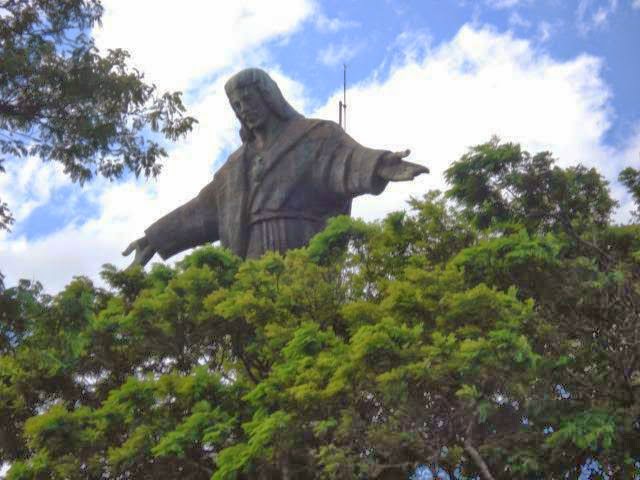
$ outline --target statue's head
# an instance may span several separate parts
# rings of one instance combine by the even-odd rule
[[[263,70],[256,68],[248,68],[237,73],[228,80],[225,85],[225,90],[232,107],[241,124],[240,134],[243,142],[250,141],[253,137],[252,130],[262,127],[264,123],[270,121],[271,115],[282,121],[287,121],[300,115],[285,99],[275,81]]]

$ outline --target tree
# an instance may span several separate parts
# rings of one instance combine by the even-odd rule
[[[556,168],[549,154],[531,156],[516,145],[493,141],[473,148],[449,169],[451,189],[411,200],[411,212],[395,212],[380,222],[368,223],[338,216],[304,249],[244,262],[222,249],[207,247],[195,251],[174,267],[155,265],[150,272],[104,268],[108,291],[80,277],[54,298],[43,296],[38,286],[26,282],[3,293],[8,315],[0,346],[0,459],[12,463],[8,479],[185,478],[189,479],[298,478],[367,479],[406,478],[420,465],[446,469],[460,479],[547,479],[573,477],[589,461],[614,478],[634,478],[640,454],[640,321],[638,317],[640,226],[610,224],[612,204],[605,181],[593,170]],[[532,167],[533,158],[545,160]]]
[[[640,171],[632,168],[633,167],[627,167],[621,172],[619,176],[619,180],[622,184],[626,186],[630,193],[638,209],[634,212],[635,218],[640,218]]]
[[[477,224],[491,225],[500,232],[508,232],[514,222],[556,245],[557,253],[552,256],[553,263],[540,264],[545,258],[542,254],[528,259],[516,250],[505,249],[505,233],[461,254],[474,261],[464,265],[465,273],[475,281],[485,280],[500,289],[514,284],[523,295],[534,300],[539,321],[533,344],[547,364],[546,379],[556,390],[556,398],[543,395],[537,397],[536,420],[552,427],[544,444],[547,449],[546,472],[566,472],[568,462],[574,463],[576,473],[587,460],[597,458],[605,467],[604,474],[633,478],[640,452],[627,446],[627,441],[636,444],[640,433],[640,365],[639,361],[640,305],[639,289],[640,229],[638,225],[611,225],[610,214],[615,203],[610,197],[606,183],[594,169],[588,170],[580,166],[566,169],[553,168],[550,154],[539,154],[532,157],[514,144],[499,144],[495,139],[488,143],[475,147],[446,172],[453,188],[447,194],[464,202],[466,216]],[[498,198],[500,209],[494,212],[489,196],[497,197],[502,191],[491,187],[502,181],[508,196]],[[468,178],[458,173],[465,170],[479,173],[478,177]],[[542,166],[535,164],[537,159],[543,159]],[[476,188],[466,188],[471,181]]]
[[[69,177],[81,184],[98,174],[113,180],[130,171],[138,175],[156,175],[160,169],[160,160],[167,153],[158,142],[147,138],[147,131],[158,132],[171,141],[191,130],[195,119],[183,115],[184,109],[179,93],[158,93],[155,86],[144,82],[143,74],[127,65],[128,53],[120,49],[110,50],[104,54],[99,53],[89,31],[99,23],[103,10],[99,0],[5,0],[0,3],[0,149],[0,173],[6,157],[37,156],[44,161],[60,161]],[[12,219],[8,206],[0,200],[0,229],[8,229]]]

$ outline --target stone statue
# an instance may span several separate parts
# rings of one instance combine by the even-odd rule
[[[350,214],[352,199],[356,196],[369,193],[376,195],[382,192],[389,181],[408,181],[429,170],[425,167],[402,160],[411,151],[393,152],[367,148],[357,143],[334,122],[302,117],[284,98],[276,83],[263,70],[252,68],[240,71],[226,83],[225,89],[231,105],[241,125],[242,146],[234,152],[195,198],[159,219],[145,230],[145,235],[131,243],[122,254],[126,256],[135,251],[133,265],[145,265],[157,252],[164,259],[190,248],[218,240],[242,258],[256,258],[268,251],[283,252],[306,245],[310,238],[323,229],[328,218],[341,214]]]

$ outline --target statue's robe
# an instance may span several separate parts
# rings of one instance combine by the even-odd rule
[[[156,221],[145,232],[149,242],[164,260],[183,250],[218,240],[241,257],[257,257],[270,250],[281,252],[306,245],[310,238],[324,228],[328,218],[341,214],[350,214],[352,197],[368,193],[378,195],[386,186],[388,181],[376,175],[377,167],[383,156],[391,152],[363,147],[350,137],[334,122],[301,117],[289,121],[273,144],[261,152],[253,152],[248,145],[244,145],[234,152],[195,198]]]

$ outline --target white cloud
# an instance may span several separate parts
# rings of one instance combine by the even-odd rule
[[[558,61],[537,50],[533,43],[486,28],[476,28],[466,25],[451,41],[429,50],[422,59],[395,66],[388,78],[364,82],[349,89],[349,133],[365,145],[393,150],[412,148],[411,160],[430,166],[431,173],[411,183],[390,185],[383,195],[362,197],[354,202],[353,214],[369,219],[379,218],[390,211],[403,208],[404,201],[411,195],[420,195],[430,188],[446,188],[442,172],[465,152],[468,146],[485,142],[495,133],[505,140],[517,141],[532,152],[550,150],[556,155],[561,165],[584,164],[597,167],[610,179],[614,179],[621,168],[630,161],[633,150],[631,145],[619,151],[603,145],[603,136],[611,122],[610,93],[601,76],[601,60],[584,55],[568,61]],[[322,117],[332,117],[340,94],[336,93],[316,115]],[[640,143],[639,131],[636,139]]]
[[[635,9],[640,9],[640,0],[633,0],[632,3],[632,8]]]
[[[611,15],[616,12],[618,4],[618,0],[579,0],[576,12],[578,30],[581,34],[586,35],[592,31],[604,28],[608,25],[608,21]]]
[[[508,21],[511,27],[521,27],[527,29],[531,27],[531,22],[515,11],[510,14]]]
[[[529,0],[485,0],[485,3],[489,6],[496,9],[504,9],[511,8],[522,5],[524,3],[529,3]]]
[[[580,162],[598,167],[609,179],[614,179],[623,165],[635,164],[640,143],[640,128],[624,148],[617,150],[604,145],[603,136],[611,122],[610,93],[601,76],[601,60],[585,55],[566,61],[556,60],[537,50],[534,43],[516,38],[511,34],[467,25],[461,28],[454,38],[437,46],[432,46],[427,36],[405,34],[396,44],[405,50],[399,53],[388,75],[375,76],[349,89],[349,133],[363,145],[394,150],[412,148],[411,160],[430,166],[432,173],[410,183],[390,185],[382,195],[360,197],[354,203],[354,214],[368,219],[379,218],[390,211],[404,208],[410,195],[420,195],[430,188],[445,188],[442,172],[470,146],[486,141],[494,134],[521,143],[531,151],[552,150],[563,166]],[[34,240],[23,236],[0,236],[0,264],[10,286],[19,278],[40,279],[49,291],[57,291],[75,275],[87,275],[95,279],[102,263],[109,262],[123,267],[129,260],[120,256],[120,251],[153,221],[195,195],[209,180],[225,153],[239,144],[236,121],[224,95],[223,84],[228,75],[242,65],[234,64],[218,74],[192,101],[194,114],[201,122],[188,139],[174,148],[163,172],[155,182],[133,181],[116,184],[98,181],[85,190],[100,207],[97,217],[67,225],[51,235]],[[308,112],[304,87],[272,67],[271,72],[287,97],[299,110],[321,118],[335,119],[338,91],[316,112]],[[617,197],[626,201],[617,185],[614,190]]]
[[[355,21],[342,19],[335,17],[331,18],[321,13],[316,16],[315,23],[316,28],[322,33],[335,33],[342,30],[354,28],[359,27],[360,23]]]
[[[6,173],[0,175],[0,189],[3,201],[7,202],[17,222],[24,220],[38,207],[47,203],[55,190],[70,183],[69,179],[63,172],[63,167],[58,162],[42,163],[38,158],[32,157],[22,159],[10,159],[6,164]]]
[[[345,63],[347,63],[357,55],[363,49],[363,44],[344,43],[337,45],[332,43],[318,52],[318,61],[326,66],[331,67]]]
[[[554,26],[549,22],[545,21],[540,21],[537,27],[537,37],[540,42],[544,42],[548,41],[551,37],[554,30]]]
[[[184,90],[194,81],[239,62],[248,63],[261,63],[267,55],[263,48],[265,42],[290,34],[298,28],[316,9],[313,0],[282,0],[276,3],[265,1],[242,0],[215,2],[204,0],[184,0],[178,3],[168,0],[106,0],[102,27],[94,32],[98,46],[102,48],[126,48],[132,55],[132,60],[149,79],[163,89]]]
[[[375,80],[381,77],[389,65],[393,68],[401,65],[421,62],[423,58],[429,54],[432,47],[433,38],[429,31],[423,29],[419,30],[406,30],[399,34],[391,44],[387,48],[387,55],[385,60],[374,71],[371,80]]]

